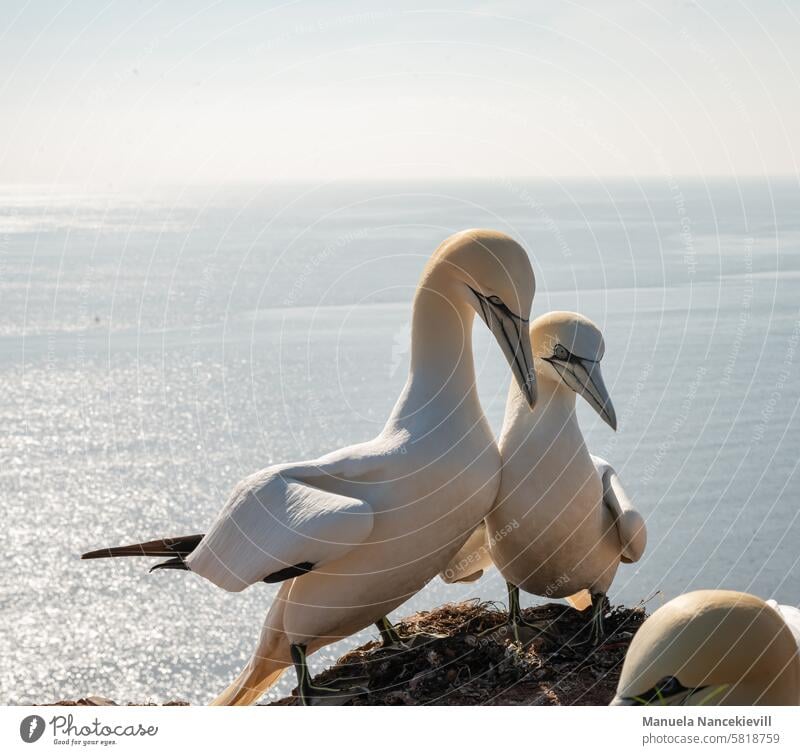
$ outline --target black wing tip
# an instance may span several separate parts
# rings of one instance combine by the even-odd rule
[[[102,558],[110,558],[132,556],[161,555],[169,555],[168,553],[160,554],[150,554],[144,549],[142,545],[134,545],[104,548],[88,552],[81,555],[81,560],[86,560]]]
[[[95,559],[99,558],[112,557],[113,555],[109,548],[106,548],[88,552],[81,554],[80,559],[83,560]]]
[[[81,560],[87,560],[101,558],[126,557],[133,556],[168,557],[176,555],[183,557],[187,556],[198,546],[205,534],[196,534],[187,536],[165,538],[136,544],[100,549],[85,553],[80,556]]]
[[[310,562],[302,562],[274,572],[263,578],[263,582],[270,584],[279,582],[294,578],[310,572],[313,568],[314,564]]]
[[[149,573],[162,569],[184,570],[188,571],[189,569],[188,565],[180,557],[176,557],[155,565],[149,569]]]

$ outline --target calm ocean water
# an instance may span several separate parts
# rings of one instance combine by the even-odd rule
[[[270,463],[310,457],[372,436],[380,429],[404,382],[408,356],[410,299],[425,259],[444,236],[463,227],[488,226],[511,232],[529,249],[539,284],[534,310],[576,309],[595,319],[606,333],[605,373],[621,424],[614,436],[586,406],[580,411],[592,451],[611,460],[648,521],[651,542],[642,562],[621,568],[610,599],[632,604],[660,590],[650,607],[690,588],[724,586],[800,603],[800,475],[797,464],[800,447],[800,188],[786,181],[711,182],[688,181],[536,182],[502,181],[470,184],[288,186],[97,195],[0,186],[0,484],[3,558],[0,702],[41,702],[96,693],[121,701],[180,698],[205,703],[237,673],[252,649],[276,587],[263,584],[238,595],[224,594],[196,577],[172,571],[148,575],[144,562],[79,562],[82,550],[157,536],[203,531],[239,478]],[[499,429],[509,378],[498,348],[476,327],[476,355],[482,401],[493,426]],[[504,586],[495,572],[476,584],[453,588],[435,580],[396,614],[471,597],[504,600]],[[318,669],[373,634],[368,631],[313,656]],[[290,673],[275,694],[295,685]]]

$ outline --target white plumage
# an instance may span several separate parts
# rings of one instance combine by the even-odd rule
[[[382,433],[371,441],[342,449],[315,460],[274,466],[241,481],[206,535],[164,540],[94,552],[86,557],[126,555],[174,555],[162,568],[187,568],[225,590],[238,591],[257,583],[285,580],[266,618],[259,643],[248,665],[215,704],[246,704],[254,701],[292,662],[297,667],[303,701],[325,692],[311,688],[305,664],[305,655],[376,622],[423,587],[448,561],[491,508],[499,484],[500,456],[477,397],[471,340],[476,311],[494,334],[529,405],[535,402],[535,382],[527,323],[535,287],[533,272],[524,249],[504,233],[476,230],[453,235],[440,246],[425,269],[413,303],[411,364],[408,381]]]
[[[475,539],[452,559],[441,576],[447,581],[468,581],[493,561],[511,587],[550,598],[566,598],[581,610],[592,603],[591,594],[600,602],[611,584],[621,561],[632,562],[641,558],[646,542],[645,522],[628,497],[614,469],[607,462],[589,453],[576,417],[575,396],[580,393],[610,426],[616,430],[616,416],[599,368],[606,347],[599,329],[585,317],[571,312],[553,312],[538,318],[530,327],[540,398],[530,412],[513,384],[510,390],[499,445],[503,466],[497,502],[485,522],[485,540],[475,552]]]

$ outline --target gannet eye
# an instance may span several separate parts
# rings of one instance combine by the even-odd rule
[[[503,301],[498,296],[494,295],[487,297],[489,302],[493,304],[494,305],[502,306],[503,305]]]
[[[665,677],[656,684],[656,688],[660,693],[666,697],[679,693],[685,689],[676,677]]]
[[[656,683],[654,687],[643,693],[626,699],[634,704],[641,705],[648,705],[667,704],[678,695],[682,693],[686,693],[691,694],[705,688],[701,687],[693,689],[686,688],[676,677],[664,677]]]
[[[560,344],[556,344],[554,348],[554,353],[553,351],[555,357],[561,360],[566,360],[569,354],[565,347]]]

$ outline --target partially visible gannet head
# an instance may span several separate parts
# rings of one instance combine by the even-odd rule
[[[667,603],[646,620],[633,639],[626,656],[613,705],[800,705],[800,659],[795,638],[778,611],[757,597],[743,593],[719,590],[704,590],[685,594]]]
[[[615,411],[603,379],[600,365],[605,349],[602,333],[592,321],[578,313],[562,311],[554,311],[537,318],[531,325],[530,331],[537,371],[540,378],[564,383],[575,392],[582,395],[612,429],[617,430],[617,421]]]
[[[496,338],[528,403],[532,408],[536,399],[536,387],[528,328],[529,317],[535,290],[535,277],[527,254],[520,244],[507,235],[497,231],[474,229],[460,232],[446,239],[435,252],[424,274],[421,287],[434,277],[445,275],[456,284],[456,295],[475,310]]]

